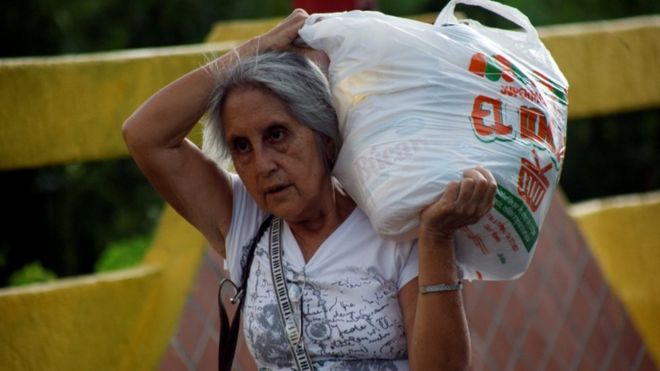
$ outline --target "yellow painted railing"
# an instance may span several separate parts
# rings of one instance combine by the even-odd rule
[[[128,155],[119,128],[124,120],[145,100],[157,90],[184,73],[203,64],[206,60],[233,47],[235,43],[227,42],[216,44],[201,45],[43,58],[23,58],[0,60],[0,118],[3,134],[0,138],[0,169],[22,168],[82,161],[113,158]]]
[[[154,370],[172,334],[205,245],[203,237],[171,210],[166,207],[151,250],[141,267],[116,273],[95,275],[22,288],[0,290],[0,370]],[[128,155],[120,136],[120,125],[142,101],[171,80],[236,45],[232,40],[243,40],[270,28],[277,20],[220,23],[214,28],[205,44],[186,46],[47,58],[20,58],[0,60],[0,170],[121,157]],[[571,84],[569,116],[573,118],[660,107],[660,70],[655,66],[660,57],[660,15],[615,21],[547,27],[538,30]],[[623,254],[601,259],[608,278],[624,301],[656,360],[660,364],[660,333],[657,328],[660,318],[647,308],[658,308],[660,297],[651,286],[660,287],[652,269],[639,271],[634,282],[621,277],[628,272],[617,270],[624,265],[644,267],[642,254]],[[620,217],[611,218],[609,212],[575,214],[598,257],[602,257],[603,244],[598,238],[618,230],[606,223],[622,223]],[[639,215],[640,231],[649,237],[649,249],[660,250],[653,228],[660,218],[659,207],[639,201],[633,209],[625,209],[625,215]],[[635,243],[630,234],[622,234],[623,244]],[[631,284],[637,285],[633,295],[625,294]],[[193,139],[199,139],[199,133],[193,133]]]
[[[589,201],[571,206],[571,214],[578,222],[580,228],[592,247],[592,251],[611,287],[626,306],[633,321],[642,335],[657,364],[659,364],[660,338],[660,277],[657,273],[660,256],[660,191],[643,194],[629,195]]]

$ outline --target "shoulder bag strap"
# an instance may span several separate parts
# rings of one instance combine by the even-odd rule
[[[311,359],[305,348],[302,336],[302,329],[299,329],[296,323],[290,299],[288,295],[288,290],[282,267],[281,234],[281,220],[278,218],[274,218],[270,232],[270,241],[269,248],[270,252],[271,270],[281,317],[293,357],[296,363],[297,369],[301,371],[312,371],[312,365]]]
[[[255,236],[250,242],[248,249],[248,255],[246,263],[242,269],[241,284],[238,288],[230,279],[223,279],[220,284],[218,292],[218,300],[220,323],[220,333],[218,355],[218,363],[219,371],[230,371],[232,367],[240,325],[241,314],[244,302],[242,299],[245,293],[250,270],[254,256],[257,244],[273,220],[273,216],[269,215],[261,224]],[[236,294],[229,300],[233,304],[238,304],[230,326],[226,310],[222,298],[222,291],[224,284],[228,284],[234,287]]]

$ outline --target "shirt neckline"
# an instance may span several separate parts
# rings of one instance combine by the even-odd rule
[[[317,250],[307,262],[305,262],[302,252],[288,224],[283,220],[282,240],[283,244],[283,259],[288,263],[299,269],[308,268],[316,264],[316,261],[322,261],[327,254],[326,250],[330,251],[331,249],[329,246],[334,239],[340,238],[343,230],[353,223],[353,219],[357,218],[359,207],[356,205],[347,218],[323,241]]]

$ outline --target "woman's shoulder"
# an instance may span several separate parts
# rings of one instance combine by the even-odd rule
[[[413,238],[396,240],[380,235],[374,228],[368,216],[361,207],[357,205],[350,216],[346,219],[345,223],[349,226],[345,233],[352,236],[361,236],[360,240],[367,240],[379,246],[384,247],[410,248],[411,246],[415,245],[417,241]]]
[[[398,241],[387,239],[379,235],[371,224],[367,214],[357,205],[351,214],[338,229],[328,242],[332,245],[331,249],[323,250],[321,254],[322,260],[327,259],[326,264],[331,261],[347,267],[355,265],[371,267],[379,271],[383,271],[383,275],[390,276],[404,267],[416,248],[416,240]]]
[[[348,226],[342,235],[343,253],[348,261],[344,262],[349,265],[353,262],[360,262],[360,265],[369,266],[376,270],[384,277],[390,277],[398,281],[400,287],[417,275],[418,255],[417,239],[399,240],[388,239],[378,234],[372,225],[366,213],[358,205],[353,213],[346,221]]]

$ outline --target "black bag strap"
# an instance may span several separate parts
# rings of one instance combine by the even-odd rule
[[[265,232],[271,224],[273,216],[269,215],[261,224],[254,238],[250,241],[248,249],[248,254],[245,266],[243,267],[240,286],[237,287],[234,282],[226,278],[220,282],[218,293],[218,300],[220,323],[220,333],[218,355],[218,367],[219,371],[231,371],[235,353],[242,309],[244,301],[242,299],[245,294],[248,279],[257,244]],[[224,306],[222,298],[222,292],[223,286],[227,283],[234,287],[236,294],[229,300],[233,304],[238,304],[230,327],[226,309]]]

